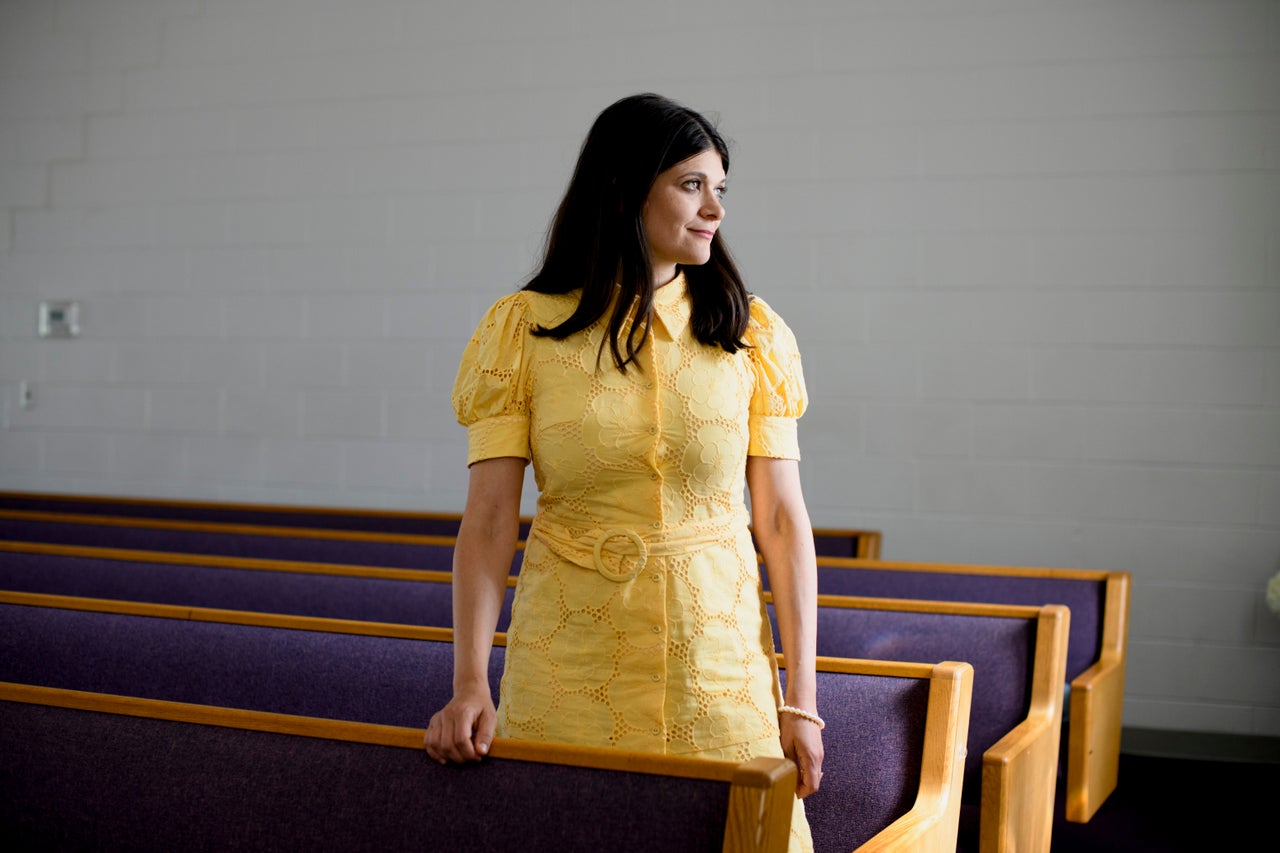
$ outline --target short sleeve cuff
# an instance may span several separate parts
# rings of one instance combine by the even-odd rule
[[[751,436],[747,455],[799,460],[800,456],[798,437],[798,420],[792,417],[757,415],[752,414],[749,422]]]
[[[530,458],[529,433],[529,419],[523,415],[509,415],[483,419],[468,426],[468,450],[467,465],[490,458],[509,457]]]

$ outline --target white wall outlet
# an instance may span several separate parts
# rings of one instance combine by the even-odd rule
[[[41,337],[53,337],[66,338],[79,336],[79,303],[72,300],[48,300],[40,303],[38,331]]]

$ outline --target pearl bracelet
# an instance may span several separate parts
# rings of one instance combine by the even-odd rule
[[[794,706],[787,705],[783,705],[778,708],[778,713],[786,713],[794,715],[813,723],[821,730],[825,729],[825,723],[822,718],[815,714]]]

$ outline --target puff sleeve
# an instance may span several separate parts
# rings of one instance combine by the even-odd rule
[[[791,459],[800,459],[797,422],[808,406],[808,397],[803,375],[800,352],[793,333],[777,313],[759,298],[753,298],[750,308],[750,324],[745,337],[750,346],[747,351],[755,381],[749,405],[749,455]]]
[[[468,438],[467,466],[484,459],[508,456],[530,459],[530,417],[526,378],[526,350],[529,339],[528,303],[524,293],[514,293],[499,299],[485,314],[463,352],[452,392],[452,403],[458,422],[467,428]]]

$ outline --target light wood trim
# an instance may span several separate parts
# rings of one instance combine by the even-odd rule
[[[1125,682],[1132,578],[1129,572],[1110,572],[1107,577],[1103,621],[1102,646],[1099,660],[1071,682],[1068,742],[1068,765],[1066,799],[1066,820],[1078,823],[1088,822],[1117,785]]]
[[[907,561],[819,556],[816,563],[820,566],[945,573],[950,574],[995,575],[1035,578],[1052,578],[1088,580],[1096,582],[1105,580],[1112,571],[1062,567],[1016,566],[958,563]]]
[[[930,684],[919,794],[911,809],[861,846],[857,853],[952,853],[956,850],[973,681],[973,668],[964,662],[942,662],[931,667]]]
[[[734,775],[729,801],[729,813],[725,828],[724,853],[737,853],[741,851],[785,851],[789,849],[792,815],[796,802],[795,793],[798,776],[796,765],[788,759],[760,757],[739,765]]]
[[[818,595],[817,606],[869,610],[884,610],[1004,618],[1034,618],[1040,611],[1040,607],[1027,605],[916,599],[877,598],[871,597],[835,595]],[[765,592],[766,600],[772,601],[771,593]]]
[[[815,669],[820,672],[844,673],[866,675],[926,679],[930,677],[934,670],[934,664],[917,662],[890,661],[856,658],[841,658],[818,655],[815,659]],[[786,670],[785,661],[781,653],[776,653],[776,659],[780,669]]]

